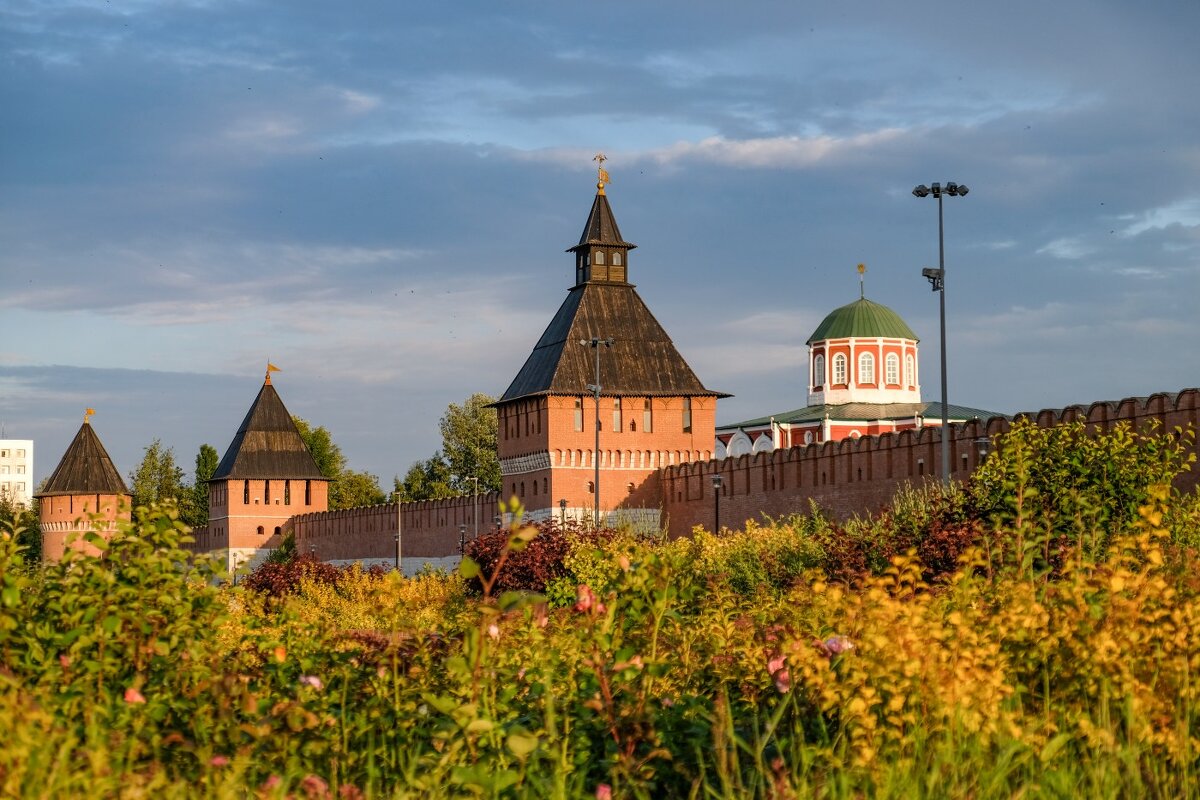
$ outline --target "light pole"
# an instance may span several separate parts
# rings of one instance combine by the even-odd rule
[[[560,508],[560,524],[565,526],[565,513],[567,504],[567,500],[564,498],[557,501]]]
[[[394,553],[395,559],[395,569],[398,573],[400,570],[400,535],[399,532],[394,535],[395,552]]]
[[[465,552],[465,533],[467,527],[465,523],[459,525],[460,541],[460,555]]]
[[[593,485],[594,503],[594,514],[593,523],[595,527],[599,528],[600,488],[600,432],[601,428],[600,413],[600,401],[602,388],[600,378],[600,345],[610,349],[614,343],[614,339],[594,337],[589,340],[581,340],[580,345],[593,347],[595,355],[595,383],[585,387],[594,393],[595,405],[595,444],[593,456],[594,468],[594,481]]]
[[[470,479],[472,480],[474,485],[473,504],[473,518],[474,538],[477,539],[479,535],[478,518],[478,497],[479,493],[478,488],[478,477],[473,475]]]
[[[402,519],[402,510],[403,506],[400,498],[399,491],[396,492],[397,510],[397,531],[394,538],[396,546],[396,551],[395,555],[397,571],[402,573],[402,536],[403,532]]]
[[[719,514],[720,496],[723,480],[721,474],[712,474],[711,479],[714,496],[714,535],[719,533],[720,528],[719,523]]]
[[[949,182],[944,186],[935,182],[931,186],[919,185],[912,190],[913,195],[921,199],[932,194],[938,201],[939,266],[937,270],[926,268],[922,270],[922,275],[930,281],[932,290],[939,292],[940,310],[940,345],[942,429],[940,438],[941,444],[942,477],[944,483],[949,484],[950,478],[948,394],[947,379],[947,352],[945,306],[945,283],[944,238],[942,199],[943,195],[956,196],[966,196],[969,190],[967,186]]]

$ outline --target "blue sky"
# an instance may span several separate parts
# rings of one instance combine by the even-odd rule
[[[594,193],[594,152],[609,155],[610,199],[625,238],[637,243],[630,277],[707,386],[737,395],[721,404],[721,423],[804,405],[804,341],[826,312],[857,297],[856,263],[868,264],[867,295],[896,309],[923,338],[923,393],[936,399],[937,304],[919,270],[937,262],[936,203],[911,197],[914,184],[953,180],[970,185],[970,196],[945,201],[951,402],[1009,412],[1197,386],[1200,366],[1194,318],[1200,287],[1200,116],[1198,97],[1200,7],[1194,2],[923,3],[507,2],[35,2],[9,0],[0,12],[0,422],[9,437],[36,439],[38,477],[51,471],[88,407],[117,466],[127,475],[152,439],[159,436],[188,468],[201,442],[225,449],[258,388],[267,357],[284,369],[275,382],[291,411],[330,429],[355,466],[389,479],[439,447],[438,416],[473,391],[503,392],[563,298],[574,272],[565,248],[577,241]]]

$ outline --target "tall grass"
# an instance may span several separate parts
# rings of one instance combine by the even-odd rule
[[[581,545],[564,558],[576,591],[556,607],[537,594],[494,591],[496,577],[467,562],[463,576],[344,573],[333,580],[305,579],[279,597],[230,586],[212,564],[185,559],[186,530],[169,510],[143,510],[100,560],[73,556],[61,565],[31,568],[12,534],[0,538],[0,794],[24,797],[822,797],[1195,797],[1199,726],[1194,675],[1200,667],[1200,583],[1193,569],[1197,499],[1170,492],[1159,469],[1120,484],[1136,504],[1132,511],[1096,490],[1106,509],[1092,509],[1088,482],[1067,482],[1071,497],[1056,499],[1030,468],[1043,454],[1034,446],[983,474],[989,488],[901,496],[889,514],[840,526],[816,514],[666,544],[627,537]],[[517,525],[495,569],[524,551],[534,532]],[[958,550],[950,568],[931,569],[922,553],[945,558],[947,541]]]

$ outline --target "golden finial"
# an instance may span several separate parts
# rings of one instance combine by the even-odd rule
[[[90,417],[96,413],[94,408],[85,408],[84,419],[84,424],[90,424]]]
[[[282,371],[277,367],[268,361],[266,371],[265,379],[264,381],[265,385],[271,385],[271,373],[277,371]]]
[[[857,266],[857,271],[860,277],[860,299],[865,299],[865,279],[866,265],[860,262]]]
[[[611,181],[609,174],[602,166],[604,162],[609,159],[601,152],[595,155],[592,159],[598,163],[598,179],[597,186],[598,194],[605,195],[605,185]]]

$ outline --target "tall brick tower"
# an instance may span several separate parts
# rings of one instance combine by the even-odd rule
[[[601,166],[594,202],[578,243],[567,250],[574,255],[574,285],[512,383],[497,402],[503,498],[518,496],[532,520],[560,514],[575,518],[590,518],[597,503],[602,517],[625,517],[643,525],[658,525],[662,502],[656,476],[662,466],[712,458],[716,400],[727,395],[705,388],[628,280],[629,254],[636,246],[622,238],[604,190],[608,175]],[[595,396],[597,354],[599,358],[599,404]],[[597,411],[599,418],[599,453],[596,446]],[[597,461],[599,466],[599,492],[595,487]]]
[[[84,533],[95,532],[107,539],[111,537],[120,522],[128,522],[131,518],[131,495],[90,423],[92,409],[88,409],[81,427],[44,487],[36,496],[40,501],[40,514],[44,561],[59,561],[68,547],[96,556],[100,551],[83,540]]]
[[[263,385],[209,483],[210,516],[207,528],[198,538],[198,550],[225,550],[230,568],[258,562],[282,543],[289,519],[295,515],[328,510],[328,480],[322,475],[291,417],[271,382],[273,367],[269,366]]]

